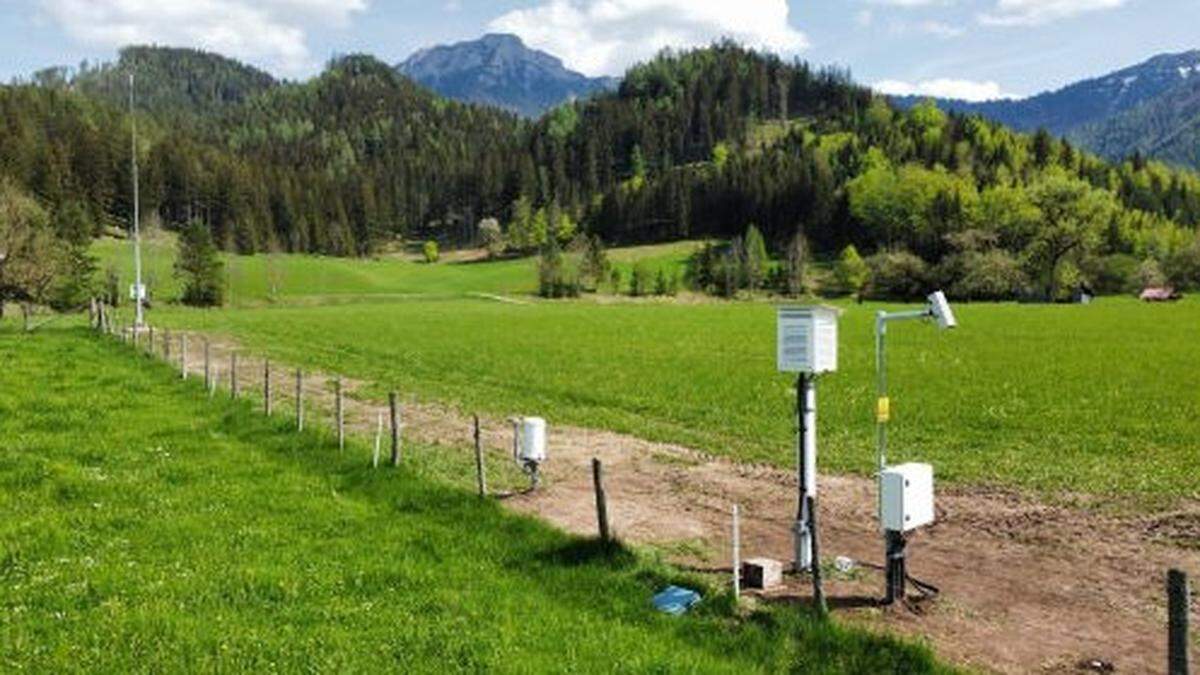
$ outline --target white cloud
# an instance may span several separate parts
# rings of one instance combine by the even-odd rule
[[[625,0],[543,0],[532,8],[511,11],[493,20],[488,28],[494,31],[514,33],[530,45],[560,56],[568,66],[588,74],[618,74],[633,63],[649,58],[664,47],[682,48],[706,45],[725,36],[750,46],[787,54],[801,51],[809,45],[805,35],[789,25],[789,9],[786,0]]]
[[[996,5],[993,11],[979,14],[980,23],[999,26],[1030,26],[1044,24],[1056,20],[1070,18],[1087,12],[1114,9],[1126,4],[1127,0],[996,0]]]
[[[917,24],[916,28],[919,32],[930,35],[947,39],[958,37],[964,34],[964,30],[960,27],[954,26],[944,22],[933,20],[926,20]]]
[[[923,96],[974,101],[994,100],[1014,97],[1004,92],[998,83],[991,81],[982,82],[958,79],[941,78],[912,83],[894,80],[879,81],[872,86],[875,90],[885,94],[903,96]]]
[[[275,68],[289,74],[299,73],[313,66],[307,43],[307,31],[310,27],[344,26],[352,14],[366,10],[367,0],[40,0],[43,10],[72,37],[86,44],[113,48],[133,44],[156,44],[202,48]]]

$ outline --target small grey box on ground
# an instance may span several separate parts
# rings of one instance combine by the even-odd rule
[[[783,562],[765,558],[753,558],[745,561],[742,567],[741,574],[744,585],[748,588],[767,590],[782,585]]]

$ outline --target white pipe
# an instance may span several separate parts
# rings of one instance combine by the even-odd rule
[[[815,497],[817,484],[816,405],[815,376],[805,375],[799,378],[797,392],[799,407],[798,416],[801,432],[799,439],[798,461],[800,473],[798,518],[794,526],[795,568],[797,572],[811,569],[813,563],[812,546],[812,533],[809,526],[807,506],[809,497]]]
[[[804,444],[803,459],[805,467],[805,481],[804,490],[807,496],[816,498],[817,490],[817,436],[816,413],[816,390],[814,377],[807,377],[802,393],[805,399],[804,416]]]

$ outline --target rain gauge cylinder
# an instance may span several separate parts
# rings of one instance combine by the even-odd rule
[[[539,484],[540,476],[540,466],[547,460],[547,426],[544,418],[532,417],[509,418],[514,427],[513,452],[515,461],[530,478],[533,488]]]

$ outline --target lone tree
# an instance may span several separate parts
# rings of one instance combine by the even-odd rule
[[[855,246],[849,245],[842,252],[835,266],[835,273],[839,286],[844,290],[853,294],[857,299],[861,299],[861,295],[869,278],[870,271],[867,265],[858,252]]]
[[[204,307],[219,306],[224,300],[223,266],[210,231],[203,223],[194,220],[184,228],[180,235],[178,258],[175,265],[176,276],[185,284],[181,301],[187,305]]]
[[[485,218],[480,221],[477,228],[480,240],[491,258],[499,257],[505,250],[506,244],[500,223],[494,218]]]
[[[422,252],[425,262],[429,264],[437,263],[440,258],[439,244],[434,240],[427,240],[422,247]]]
[[[751,290],[761,289],[766,276],[766,271],[769,260],[764,237],[756,225],[751,224],[748,228],[744,240],[744,255],[742,259],[744,264],[743,278]]]
[[[96,261],[89,252],[93,234],[93,223],[83,203],[72,200],[61,206],[53,215],[52,224],[62,246],[62,253],[66,258],[61,277],[56,282],[50,303],[55,310],[68,311],[87,305],[88,297],[95,294]]]
[[[1026,253],[1041,279],[1045,299],[1052,302],[1061,298],[1059,266],[1069,255],[1090,250],[1102,241],[1102,233],[1116,215],[1118,207],[1112,193],[1095,188],[1085,182],[1055,171],[1032,188],[1032,200],[1042,213],[1043,223],[1036,233]]]
[[[55,233],[48,215],[40,205],[9,181],[0,181],[0,318],[5,302],[18,301],[21,305],[27,331],[30,327],[30,319],[35,306],[46,304],[54,285],[67,270],[67,258],[64,254],[64,248]]]
[[[806,289],[806,266],[808,254],[808,245],[802,231],[798,230],[787,246],[786,269],[786,282],[788,295],[795,297],[802,295]]]

